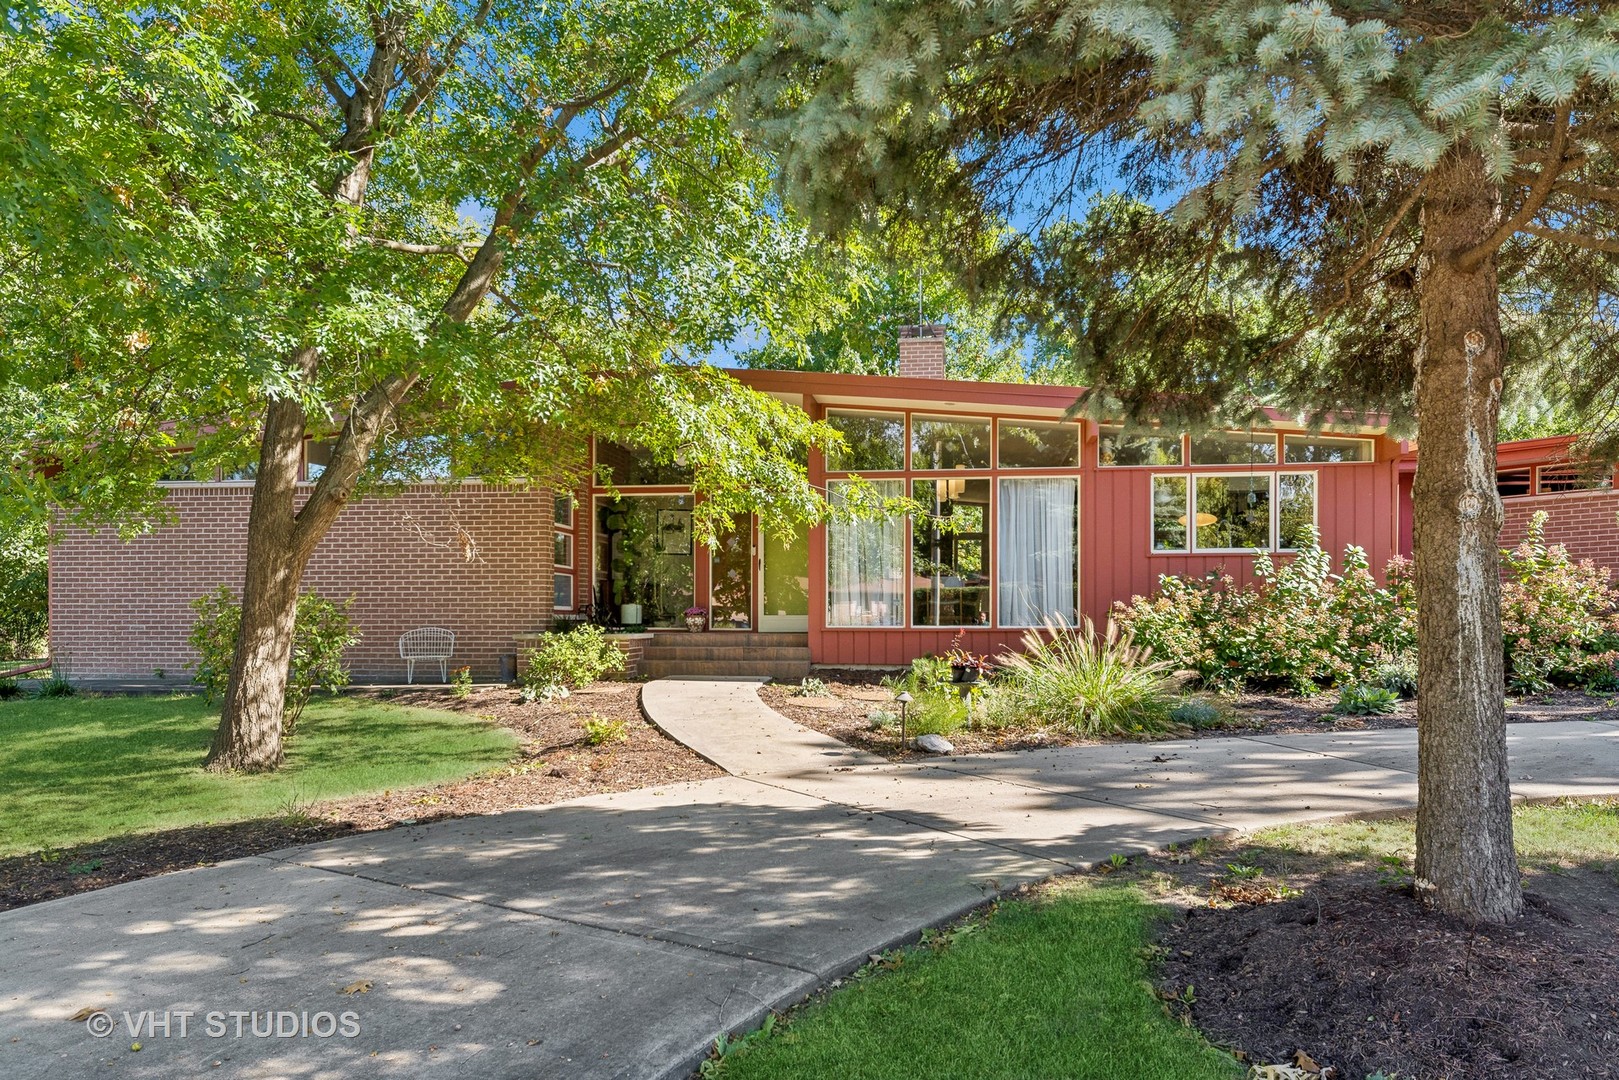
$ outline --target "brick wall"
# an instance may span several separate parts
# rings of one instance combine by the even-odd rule
[[[470,483],[453,487],[412,485],[395,497],[364,499],[345,508],[312,557],[303,585],[334,600],[354,596],[353,614],[365,637],[348,655],[354,677],[361,681],[404,681],[396,641],[405,630],[424,625],[443,625],[458,634],[452,666],[471,665],[475,679],[500,676],[502,657],[516,653],[514,634],[547,628],[552,604],[553,515],[551,494]],[[59,526],[50,559],[50,631],[52,651],[68,678],[151,679],[156,667],[181,680],[192,653],[184,641],[194,618],[189,601],[223,583],[239,591],[244,568],[246,523],[251,489],[248,485],[217,484],[175,488],[169,498],[178,522],[142,538],[122,543],[114,533]],[[474,544],[472,560],[466,558],[466,542]],[[427,678],[437,680],[436,663]]]
[[[1599,564],[1619,571],[1619,523],[1615,516],[1619,511],[1619,493],[1611,491],[1581,491],[1504,499],[1506,514],[1501,536],[1501,546],[1512,548],[1524,538],[1530,518],[1538,510],[1545,510],[1549,515],[1545,529],[1547,543],[1564,544],[1576,560],[1590,559]]]

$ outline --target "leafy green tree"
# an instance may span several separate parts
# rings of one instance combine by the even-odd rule
[[[1554,345],[1584,361],[1571,376],[1579,402],[1599,402],[1619,378],[1611,330],[1619,198],[1619,17],[1607,5],[1473,2],[1421,5],[1234,0],[1214,5],[1178,0],[783,0],[775,6],[773,37],[730,74],[748,114],[780,147],[782,183],[791,201],[833,232],[895,215],[924,224],[946,251],[977,255],[985,238],[1023,221],[1008,244],[1029,254],[1001,262],[1028,289],[1048,282],[1028,269],[1077,261],[1085,274],[1172,276],[1181,302],[1144,305],[1087,368],[1097,384],[1136,414],[1171,405],[1180,395],[1215,408],[1237,401],[1261,375],[1278,402],[1311,413],[1379,408],[1419,422],[1422,458],[1415,485],[1421,668],[1417,882],[1439,908],[1476,920],[1510,920],[1522,905],[1512,841],[1503,702],[1494,450],[1503,383]],[[1066,250],[1041,223],[1074,216],[1088,193],[1115,186],[1174,205],[1164,222],[1104,249]],[[1177,339],[1222,315],[1202,300],[1233,274],[1264,285],[1280,335],[1190,359],[1178,354]],[[1523,313],[1555,316],[1555,336],[1524,328]]]
[[[584,439],[598,430],[690,467],[706,493],[697,528],[711,531],[756,507],[776,520],[814,519],[824,510],[798,462],[825,430],[793,410],[685,357],[701,356],[742,329],[798,318],[776,288],[803,252],[801,232],[774,205],[767,161],[736,136],[727,115],[693,94],[694,82],[759,39],[758,8],[724,0],[584,0],[542,5],[486,0],[444,5],[330,0],[107,9],[49,0],[11,13],[0,43],[0,175],[25,179],[0,186],[0,375],[8,499],[135,527],[162,509],[155,479],[168,470],[252,469],[254,476],[239,646],[227,681],[210,767],[253,770],[277,767],[296,601],[305,564],[343,506],[369,488],[424,474],[557,483],[579,477]],[[307,497],[296,487],[307,440],[329,440],[329,462]]]
[[[18,516],[9,520],[0,520],[0,660],[35,658],[44,644],[48,621],[47,526],[43,517]]]

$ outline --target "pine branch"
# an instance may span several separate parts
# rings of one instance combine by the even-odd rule
[[[1521,227],[1521,231],[1547,240],[1585,249],[1615,253],[1619,253],[1619,239],[1607,239],[1589,236],[1585,234],[1550,228],[1530,223]]]
[[[1552,193],[1557,180],[1566,167],[1564,159],[1567,143],[1571,104],[1565,103],[1557,106],[1546,160],[1517,211],[1503,222],[1487,237],[1455,258],[1455,266],[1465,274],[1474,271],[1507,240],[1535,217]]]

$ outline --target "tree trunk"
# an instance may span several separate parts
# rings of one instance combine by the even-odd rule
[[[1489,236],[1500,217],[1499,198],[1477,154],[1459,153],[1435,172],[1423,211],[1423,248],[1419,279],[1422,334],[1416,389],[1421,454],[1413,489],[1419,640],[1419,791],[1416,868],[1418,893],[1442,911],[1476,922],[1506,922],[1521,912],[1522,898],[1514,847],[1506,747],[1498,537],[1504,512],[1495,485],[1495,454],[1504,355],[1494,252],[1469,271],[1457,267],[1457,255]]]
[[[306,416],[296,399],[276,399],[268,405],[247,529],[247,562],[242,599],[240,632],[223,703],[222,716],[206,763],[210,770],[268,771],[282,764],[282,731],[284,696],[290,667],[298,591],[311,549],[299,542],[294,496],[301,465]],[[300,367],[314,363],[312,349],[299,354]]]

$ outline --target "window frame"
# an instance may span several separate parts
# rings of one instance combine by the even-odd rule
[[[929,630],[950,629],[954,630],[971,629],[986,630],[995,626],[999,573],[995,559],[1000,547],[994,532],[999,525],[997,476],[986,470],[934,470],[931,475],[910,475],[905,478],[908,484],[908,496],[914,500],[917,486],[937,484],[941,480],[982,480],[988,487],[988,501],[983,505],[984,530],[982,534],[965,534],[981,540],[983,546],[982,557],[987,581],[985,611],[990,617],[989,623],[919,623],[915,621],[914,582],[919,576],[915,565],[917,515],[906,515],[905,542],[906,620],[904,629]]]
[[[971,474],[988,474],[997,470],[998,445],[996,417],[992,415],[931,413],[919,410],[906,410],[906,472],[922,474],[953,474],[959,472]],[[928,464],[918,464],[916,460],[917,421],[952,423],[983,423],[988,429],[986,444],[986,464],[978,465],[940,466]]]
[[[1076,616],[1074,623],[1076,627],[1083,621],[1084,569],[1084,478],[1082,472],[1050,471],[1043,473],[1015,469],[998,473],[991,479],[993,517],[991,532],[994,551],[990,601],[991,626],[979,629],[1032,630],[1044,628],[1033,624],[1001,623],[999,606],[1002,581],[1000,558],[1004,546],[1000,537],[1001,505],[1000,487],[1003,483],[1047,479],[1059,479],[1072,482],[1075,490],[1075,509],[1073,521],[1074,550],[1073,554],[1074,576],[1073,610]]]
[[[1289,465],[1304,466],[1315,466],[1362,465],[1376,463],[1376,440],[1370,436],[1348,435],[1340,435],[1328,433],[1313,434],[1305,432],[1283,432],[1281,436],[1281,457],[1277,464],[1284,468]],[[1364,460],[1344,461],[1291,461],[1287,459],[1288,440],[1330,440],[1346,443],[1355,443],[1365,446],[1369,454]]]
[[[823,582],[825,597],[822,606],[823,628],[830,631],[893,631],[930,628],[912,626],[910,615],[911,548],[913,543],[908,515],[901,515],[900,546],[901,579],[898,595],[898,606],[901,616],[899,623],[879,624],[843,624],[834,622],[832,616],[833,595],[831,529],[840,523],[830,519],[823,525]],[[826,495],[830,504],[833,484],[847,485],[854,482],[851,476],[860,476],[863,481],[874,486],[880,484],[899,484],[901,497],[908,498],[911,485],[918,477],[885,474],[876,479],[867,479],[865,474],[854,473],[826,478]]]
[[[1206,468],[1244,468],[1255,471],[1261,467],[1278,468],[1282,466],[1281,456],[1283,452],[1281,432],[1271,428],[1269,435],[1272,446],[1272,457],[1268,460],[1253,460],[1251,453],[1248,461],[1199,462],[1192,459],[1196,439],[1189,434],[1186,439],[1183,467],[1189,469]],[[1265,441],[1257,431],[1218,429],[1205,432],[1203,436],[1232,436],[1233,440],[1253,444],[1259,444]]]
[[[824,466],[823,472],[828,476],[846,477],[855,475],[862,476],[893,477],[909,471],[911,462],[910,447],[911,432],[910,413],[907,409],[887,409],[852,406],[828,406],[822,410],[821,422],[830,424],[832,416],[851,416],[856,415],[882,417],[900,420],[900,465],[896,468],[858,470],[833,466],[829,461],[823,461]]]
[[[1077,420],[1051,420],[1039,418],[1029,418],[997,416],[993,417],[991,471],[1018,474],[1042,470],[1078,470],[1083,467],[1085,432],[1084,422]],[[1075,434],[1075,453],[1071,462],[1059,465],[1005,465],[1001,461],[1002,427],[1007,425],[1027,427],[1036,425],[1073,430]]]
[[[1180,460],[1172,464],[1129,464],[1107,463],[1102,460],[1102,442],[1106,431],[1124,431],[1128,425],[1096,423],[1096,446],[1095,461],[1097,469],[1188,469],[1190,450],[1190,438],[1184,431],[1173,437],[1178,441],[1180,450]],[[1148,437],[1169,439],[1168,435]]]
[[[1295,554],[1301,549],[1281,546],[1281,477],[1310,476],[1312,486],[1312,522],[1319,535],[1320,521],[1320,477],[1317,469],[1277,468],[1258,470],[1210,469],[1206,466],[1203,470],[1161,471],[1153,472],[1149,477],[1147,522],[1148,556],[1231,555],[1252,555],[1259,550],[1267,554]],[[1197,482],[1203,478],[1262,477],[1269,480],[1269,513],[1268,546],[1263,548],[1249,547],[1202,547],[1196,540]],[[1185,480],[1186,543],[1182,548],[1160,549],[1154,546],[1153,492],[1157,482],[1160,478]]]

